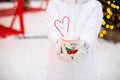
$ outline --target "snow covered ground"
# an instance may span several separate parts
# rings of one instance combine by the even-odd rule
[[[37,12],[35,13],[28,13],[24,14],[25,26],[25,30],[26,34],[24,34],[30,38],[23,39],[20,39],[14,36],[9,37],[5,39],[0,39],[0,80],[46,80],[46,68],[47,64],[48,52],[49,44],[47,38],[40,38],[40,36],[46,36],[45,32],[47,27],[46,26],[46,18],[44,13]],[[120,64],[120,43],[115,44],[111,42],[108,42],[102,39],[98,39],[97,50],[96,56],[98,65],[98,68],[99,80],[120,80],[120,68],[119,70]],[[2,17],[2,19],[0,19],[0,22],[4,22]],[[34,36],[39,36],[36,38],[34,38]],[[15,24],[19,26],[17,23]]]

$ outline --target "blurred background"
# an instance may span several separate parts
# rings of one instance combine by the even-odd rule
[[[47,26],[46,17],[45,13],[48,5],[49,5],[49,0],[0,0],[0,80],[46,80],[46,72],[47,60],[49,51],[48,50],[49,46],[48,41],[46,34]],[[100,32],[98,36],[98,40],[97,47],[96,56],[98,67],[98,74],[99,80],[120,80],[120,68],[119,70],[120,64],[120,0],[99,0],[102,4],[104,17],[103,18]]]

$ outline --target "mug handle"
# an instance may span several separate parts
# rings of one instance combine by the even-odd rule
[[[78,46],[82,49],[86,49],[86,51],[89,47],[89,46],[85,40],[81,40],[80,42],[80,46]]]

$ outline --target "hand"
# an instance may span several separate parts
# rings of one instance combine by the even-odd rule
[[[63,38],[58,40],[57,43],[56,52],[60,58],[61,59],[67,62],[73,62],[74,60],[74,55],[76,55],[78,51],[79,47],[79,41],[80,43],[79,37],[77,38],[72,35],[68,35],[70,34],[67,35]]]
[[[90,45],[86,42],[87,41],[82,40],[80,42],[80,53],[87,54],[89,50]]]
[[[83,57],[84,59],[84,56],[88,53],[90,45],[89,47],[89,44],[85,41],[80,41],[80,43],[79,52],[75,55],[74,56],[74,60],[75,62],[79,62]]]
[[[62,54],[58,55],[61,60],[68,63],[72,62],[73,60],[70,56],[69,54],[61,53]]]
[[[60,59],[64,61],[70,63],[68,62],[72,62],[72,59],[69,54],[63,53],[62,48],[61,50],[62,44],[62,39],[59,39],[57,42],[56,52],[59,58]]]

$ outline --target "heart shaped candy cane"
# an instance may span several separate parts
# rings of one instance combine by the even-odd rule
[[[58,19],[54,21],[54,25],[61,35],[63,38],[64,36],[64,35],[60,29],[58,25],[58,23],[63,25],[63,24],[65,21],[66,18],[68,22],[66,23],[68,24],[67,27],[67,32],[69,32],[69,30],[70,18],[67,16],[65,16],[65,18],[64,16],[62,20],[58,20]]]

